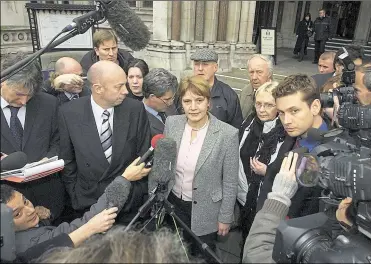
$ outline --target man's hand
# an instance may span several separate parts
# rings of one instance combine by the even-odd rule
[[[267,166],[267,165],[259,161],[258,160],[256,157],[252,158],[250,156],[250,166],[253,171],[258,175],[264,176],[266,174]]]
[[[224,223],[218,222],[218,235],[222,236],[226,236],[229,232],[230,226],[230,224],[226,224]]]
[[[125,178],[129,181],[136,181],[140,180],[144,177],[147,176],[151,169],[152,168],[144,168],[145,164],[143,163],[137,166],[136,164],[140,159],[140,157],[139,157],[136,159],[127,167],[122,175]]]
[[[39,217],[41,220],[50,218],[51,214],[49,209],[48,209],[43,206],[36,206],[35,209],[36,213]]]
[[[63,86],[66,85],[82,86],[84,82],[81,76],[74,74],[62,74],[54,79],[54,86],[56,90],[63,90]]]
[[[87,224],[93,235],[94,234],[101,233],[106,231],[112,227],[115,221],[115,219],[117,216],[118,207],[112,207],[112,208],[104,210],[89,220]]]

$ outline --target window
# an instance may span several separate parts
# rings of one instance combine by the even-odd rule
[[[146,8],[153,8],[153,1],[144,1],[143,3],[143,7]]]

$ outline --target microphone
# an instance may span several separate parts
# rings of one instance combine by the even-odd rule
[[[65,27],[62,31],[63,33],[68,32],[74,29],[76,29],[78,33],[79,34],[83,34],[91,27],[99,21],[100,21],[105,18],[104,17],[102,10],[94,10],[92,11],[87,13],[72,20],[73,22]]]
[[[148,28],[133,10],[129,6],[126,1],[118,0],[113,0],[109,1],[103,0],[99,1],[110,5],[110,7],[105,10],[104,14],[114,32],[115,32],[121,41],[128,47],[134,51],[138,51],[144,49],[148,45],[151,35]]]
[[[11,170],[19,169],[23,167],[27,164],[27,155],[23,152],[18,151],[10,154],[1,160],[0,166],[1,168],[1,172]]]
[[[108,198],[112,198],[108,201],[108,206],[109,208],[114,207],[118,207],[120,213],[121,210],[124,206],[127,201],[130,194],[131,184],[126,181],[122,179],[115,179],[112,183],[107,186],[105,192]]]
[[[318,142],[322,142],[323,140],[323,135],[326,134],[327,131],[322,131],[318,129],[314,128],[310,128],[307,133],[307,137],[313,141]]]
[[[152,155],[154,150],[156,147],[157,143],[159,139],[164,138],[164,135],[162,134],[158,134],[154,136],[151,141],[151,146],[147,151],[140,159],[136,164],[137,166],[144,162],[147,163]]]
[[[173,139],[169,138],[163,138],[158,141],[157,146],[154,152],[153,165],[151,171],[149,175],[149,188],[153,187],[153,185],[157,185],[156,186],[155,190],[149,190],[149,193],[155,191],[159,197],[158,201],[159,200],[164,200],[167,193],[168,182],[175,179],[175,169],[177,158],[177,148],[176,143]]]

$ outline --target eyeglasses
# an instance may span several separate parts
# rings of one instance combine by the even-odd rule
[[[265,103],[263,104],[259,102],[256,102],[255,104],[255,108],[258,109],[260,109],[263,105],[264,109],[269,110],[270,110],[276,107],[276,105],[274,104]]]
[[[175,98],[175,94],[173,97],[166,99],[162,99],[161,97],[155,96],[162,101],[165,105],[169,107],[170,106],[171,106]]]

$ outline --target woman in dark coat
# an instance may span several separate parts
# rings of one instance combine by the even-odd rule
[[[295,55],[299,54],[299,58],[298,61],[302,61],[305,54],[306,56],[307,54],[307,50],[309,39],[309,38],[313,33],[313,22],[311,21],[311,17],[310,13],[307,13],[303,19],[299,24],[297,27],[296,32],[297,39],[296,44],[294,49],[294,53]]]

